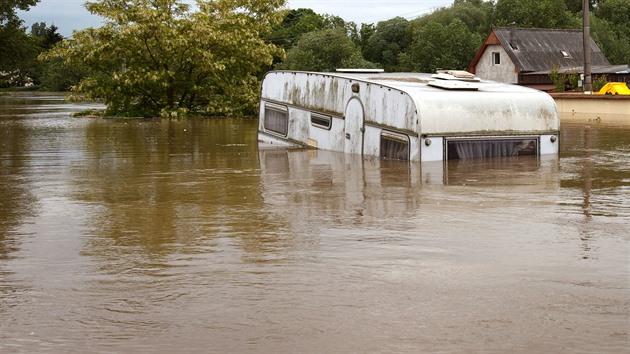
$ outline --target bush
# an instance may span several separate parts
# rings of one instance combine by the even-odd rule
[[[597,92],[600,91],[607,82],[608,81],[606,76],[604,75],[599,75],[592,83],[592,88],[593,92]]]

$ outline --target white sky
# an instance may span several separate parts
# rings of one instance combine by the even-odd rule
[[[454,0],[314,0],[288,0],[288,7],[292,9],[305,8],[312,8],[316,13],[335,15],[358,24],[365,23],[375,23],[398,16],[410,19],[423,15],[441,7],[452,5]],[[73,30],[78,30],[88,27],[100,27],[102,19],[89,13],[83,6],[86,0],[41,0],[38,4],[27,12],[19,12],[20,17],[28,28],[35,22],[45,22],[49,26],[53,24],[59,28],[58,32],[66,37],[70,37]],[[184,0],[192,4],[195,0]]]

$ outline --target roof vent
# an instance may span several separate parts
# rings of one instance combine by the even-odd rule
[[[464,90],[473,91],[479,89],[479,84],[475,82],[466,82],[455,80],[432,80],[427,83],[427,85],[439,88],[450,90]]]
[[[444,80],[452,80],[467,81],[478,82],[481,80],[473,74],[469,72],[461,70],[438,70],[436,74],[432,75],[433,78]]]

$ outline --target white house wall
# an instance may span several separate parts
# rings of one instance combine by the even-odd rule
[[[484,80],[490,80],[499,82],[516,84],[518,81],[518,75],[516,72],[514,63],[510,59],[506,51],[499,45],[488,45],[477,65],[475,69],[475,74],[480,78]],[[500,52],[500,64],[493,64],[492,52]]]

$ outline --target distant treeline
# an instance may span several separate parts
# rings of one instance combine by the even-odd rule
[[[72,90],[78,97],[103,101],[108,106],[104,114],[120,116],[152,116],[175,117],[190,115],[255,115],[260,79],[264,73],[273,69],[331,71],[340,68],[382,68],[388,71],[434,72],[437,68],[466,69],[492,28],[514,25],[525,28],[578,29],[582,27],[582,0],[457,0],[451,5],[414,19],[397,17],[374,24],[357,24],[332,15],[318,14],[309,9],[284,10],[286,0],[199,0],[194,8],[182,0],[98,0],[84,4],[89,11],[105,19],[103,26],[74,32],[72,38],[62,38],[55,26],[37,22],[28,30],[16,14],[16,9],[28,9],[40,0],[3,0],[0,9],[0,87],[16,87],[31,86],[54,91]],[[630,64],[630,0],[590,0],[590,18],[591,36],[612,64]]]
[[[378,67],[390,71],[432,72],[437,68],[466,69],[492,28],[514,25],[525,28],[582,29],[582,0],[498,0],[494,1],[470,0],[455,0],[453,5],[439,9],[427,15],[412,19],[397,17],[374,24],[357,24],[344,22],[340,17],[316,14],[310,9],[288,10],[281,25],[276,28],[270,40],[287,51],[286,59],[277,61],[276,68],[326,71],[341,67]],[[590,16],[591,36],[612,64],[630,64],[630,0],[591,0]]]

